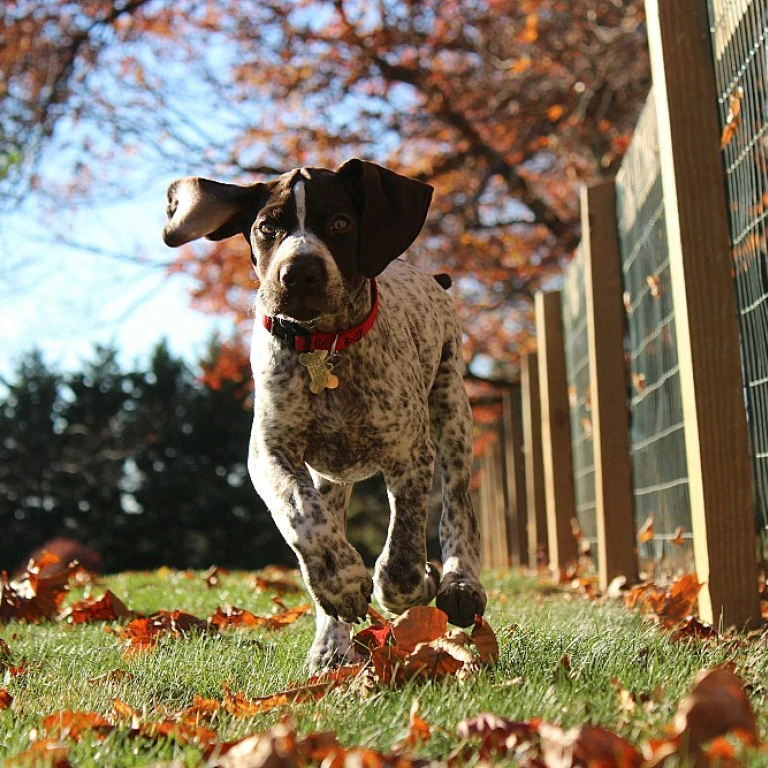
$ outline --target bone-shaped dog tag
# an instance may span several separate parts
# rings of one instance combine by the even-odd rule
[[[339,383],[338,378],[332,373],[333,367],[326,359],[328,354],[327,350],[318,350],[313,352],[300,354],[298,358],[300,364],[306,368],[310,377],[310,382],[309,389],[314,394],[319,394],[325,389],[334,389],[338,387]]]

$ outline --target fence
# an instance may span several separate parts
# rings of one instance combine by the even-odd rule
[[[578,556],[572,521],[578,521],[582,545],[588,540],[603,588],[616,575],[665,579],[695,568],[703,587],[699,613],[709,621],[737,624],[760,620],[756,532],[768,530],[768,89],[768,0],[646,0],[646,14],[654,84],[617,178],[585,190],[582,196],[582,241],[565,276],[563,291],[536,295],[538,354],[523,359],[519,414],[504,406],[523,426],[503,450],[525,481],[527,498],[497,506],[516,545],[495,555],[494,566],[527,550],[530,564],[543,557],[556,572]],[[486,515],[483,526],[494,526],[494,515]]]

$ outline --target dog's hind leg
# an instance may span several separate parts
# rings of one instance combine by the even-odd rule
[[[437,607],[446,612],[451,623],[461,626],[471,625],[475,615],[482,615],[488,599],[479,578],[481,548],[478,523],[472,504],[470,493],[472,460],[472,418],[470,406],[465,392],[460,363],[460,340],[458,336],[447,341],[444,348],[439,371],[429,396],[431,427],[438,454],[438,461],[442,477],[443,508],[440,524],[440,537],[443,566],[443,576],[436,600]]]

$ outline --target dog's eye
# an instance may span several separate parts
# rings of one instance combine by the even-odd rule
[[[261,234],[269,238],[273,238],[277,234],[278,228],[273,222],[265,220],[258,224],[258,229]]]
[[[347,216],[341,215],[333,219],[330,224],[330,231],[334,234],[339,234],[345,232],[349,228],[350,224],[350,220]]]

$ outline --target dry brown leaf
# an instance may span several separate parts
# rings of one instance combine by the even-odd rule
[[[599,726],[585,725],[564,731],[558,726],[542,722],[538,729],[541,740],[541,748],[544,765],[553,768],[576,768],[580,766],[589,766],[593,768],[639,768],[643,762],[643,757],[635,747],[616,734]]]
[[[161,636],[181,637],[192,632],[204,632],[210,629],[210,624],[190,614],[177,610],[175,611],[160,611],[148,617],[141,617],[133,620],[121,630],[121,637],[129,643],[126,652],[130,654],[142,651],[150,650],[154,647]]]
[[[25,751],[13,757],[12,768],[39,768],[43,766],[47,768],[72,768],[68,758],[70,747],[55,739],[42,739],[35,742]],[[3,763],[10,768],[11,763]]]
[[[135,676],[127,670],[117,668],[89,679],[88,682],[95,684],[100,683],[119,682],[125,680],[131,680]]]
[[[413,651],[416,646],[421,643],[428,643],[441,637],[445,634],[447,627],[447,615],[442,611],[436,608],[425,606],[414,606],[398,617],[391,625],[395,644],[401,651],[408,652]]]
[[[261,591],[269,591],[274,592],[279,595],[302,592],[302,588],[294,580],[287,578],[274,578],[270,579],[265,577],[257,576],[254,581],[255,587]]]
[[[56,617],[69,589],[69,579],[80,569],[76,561],[64,567],[52,568],[59,565],[59,557],[50,553],[44,553],[37,559],[30,560],[26,571],[9,583],[6,573],[0,574],[0,624],[12,620],[19,620],[36,623],[42,620],[50,620]]]
[[[71,624],[80,624],[90,622],[123,620],[135,616],[134,612],[130,611],[120,599],[110,591],[111,590],[107,590],[100,599],[86,599],[76,602],[61,613],[59,618]]]
[[[692,752],[699,750],[704,742],[726,734],[736,735],[744,744],[756,746],[759,742],[756,720],[742,680],[734,671],[732,663],[701,672],[696,676],[694,688],[681,701],[673,721],[674,731]]]
[[[646,386],[646,378],[645,374],[637,372],[633,372],[631,376],[633,385],[637,392],[641,395],[644,391]]]
[[[236,717],[249,717],[267,712],[290,703],[321,699],[335,685],[326,682],[300,686],[254,699],[247,699],[242,692],[233,693],[225,683],[222,687],[224,691],[223,700],[223,706],[228,713]]]
[[[97,713],[80,711],[65,710],[56,712],[44,718],[42,725],[42,730],[46,737],[60,740],[69,739],[79,741],[84,731],[94,732],[99,738],[103,738],[114,729],[114,725]]]
[[[0,689],[0,710],[5,710],[11,707],[13,702],[13,698],[9,692],[5,689]]]
[[[220,607],[218,605],[213,614],[208,618],[208,622],[219,629],[223,629],[231,627],[238,628],[258,628],[263,627],[267,624],[267,619],[255,615],[251,612],[247,610],[230,606]]]
[[[541,721],[537,719],[526,722],[514,721],[489,713],[485,713],[473,718],[460,721],[456,728],[458,735],[467,742],[472,742],[471,746],[463,745],[459,748],[457,756],[461,755],[466,761],[473,758],[487,761],[497,758],[501,758],[513,751],[517,752],[523,746],[532,744],[538,733]]]
[[[471,639],[478,650],[481,662],[487,664],[496,664],[499,658],[499,649],[497,640],[494,632],[485,620],[481,616],[476,616],[474,626],[471,635]]]

